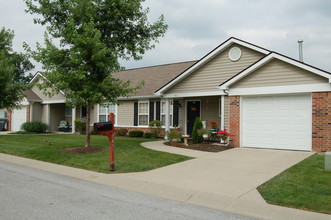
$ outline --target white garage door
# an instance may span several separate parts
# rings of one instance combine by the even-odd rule
[[[20,108],[22,109],[15,109],[12,114],[12,131],[18,131],[22,130],[20,128],[23,123],[26,122],[26,107],[24,106],[22,107]]]
[[[265,148],[279,149],[300,150],[306,150],[311,151],[312,135],[311,129],[312,129],[312,110],[311,94],[307,95],[275,96],[245,97],[242,98],[242,134],[242,147]]]

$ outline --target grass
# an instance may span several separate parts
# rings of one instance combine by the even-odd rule
[[[104,149],[100,152],[88,154],[69,154],[63,151],[67,148],[81,147],[85,145],[85,135],[73,135],[67,134],[57,135],[53,134],[37,135],[23,134],[25,135],[0,135],[0,153],[9,154],[59,164],[106,173],[110,173],[109,168],[109,142],[107,137],[103,136],[91,136],[91,143],[92,147],[101,147]],[[115,137],[115,161],[116,173],[135,172],[151,170],[157,168],[184,161],[190,159],[189,157],[162,152],[155,151],[145,148],[140,145],[142,142],[151,141],[151,139],[137,138],[129,138]]]
[[[290,207],[329,214],[331,214],[331,171],[325,170],[324,167],[324,155],[314,155],[290,168],[259,187],[258,190],[267,202],[273,204]]]

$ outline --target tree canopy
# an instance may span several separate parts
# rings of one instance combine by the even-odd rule
[[[12,48],[12,43],[14,35],[14,32],[8,29],[2,27],[0,31],[0,109],[5,108],[12,108],[17,106],[24,96],[23,91],[28,87],[27,83],[31,78],[31,73],[29,76],[25,76],[25,73],[30,70],[34,67],[29,60],[27,55],[22,53],[14,52]]]
[[[154,23],[149,23],[147,17],[149,10],[142,7],[143,0],[25,0],[29,13],[39,15],[34,21],[39,24],[48,26],[45,35],[45,46],[37,45],[37,51],[32,52],[35,59],[43,64],[48,81],[40,87],[53,87],[53,93],[64,91],[67,101],[73,105],[83,105],[87,107],[87,121],[89,125],[89,109],[92,104],[112,102],[116,103],[118,97],[123,97],[134,93],[137,88],[130,87],[130,82],[124,82],[111,76],[111,72],[117,72],[123,69],[119,63],[119,59],[141,59],[143,54],[154,47],[154,42],[165,33],[167,27],[162,16]]]

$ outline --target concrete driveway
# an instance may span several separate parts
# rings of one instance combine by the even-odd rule
[[[264,202],[255,189],[262,184],[283,171],[313,154],[312,152],[292,151],[278,150],[258,149],[237,148],[217,153],[209,153],[203,152],[195,159],[176,164],[151,171],[140,173],[126,174],[131,178],[137,180],[146,181],[152,183],[190,190],[197,191],[235,198],[253,199],[256,201]],[[147,147],[155,142],[143,143]]]

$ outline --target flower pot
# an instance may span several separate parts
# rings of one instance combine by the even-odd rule
[[[224,141],[227,140],[228,137],[222,136],[221,135],[221,139]]]

